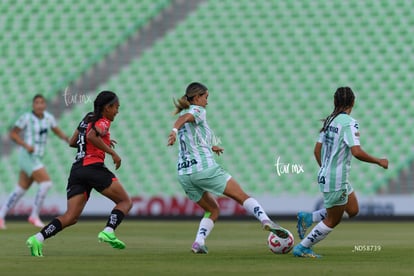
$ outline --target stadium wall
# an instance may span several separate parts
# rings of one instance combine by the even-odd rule
[[[172,197],[159,195],[152,197],[132,196],[133,206],[129,214],[130,217],[157,217],[161,218],[170,217],[186,217],[201,216],[203,213],[202,209],[185,197],[181,196]],[[380,196],[363,196],[359,197],[360,209],[359,215],[365,217],[399,217],[414,216],[413,212],[412,203],[414,200],[414,195],[384,195]],[[322,198],[307,195],[295,196],[288,195],[278,196],[269,195],[256,197],[270,215],[287,217],[295,216],[299,210],[310,211],[316,210],[322,207]],[[114,204],[109,200],[101,196],[92,195],[83,213],[86,216],[107,216],[109,211],[113,208]],[[62,214],[66,209],[66,199],[62,196],[53,195],[48,197],[41,213],[46,216],[51,216]],[[219,197],[218,200],[221,207],[221,217],[238,217],[247,215],[244,209],[234,201],[225,197]],[[10,211],[9,216],[23,216],[30,213],[33,197],[25,197],[19,202],[15,208]],[[5,199],[3,195],[1,199],[3,203]]]

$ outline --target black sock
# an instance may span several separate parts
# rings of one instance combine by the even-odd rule
[[[56,218],[54,219],[39,232],[43,235],[44,239],[47,239],[55,235],[62,230],[62,225],[60,221]]]
[[[109,227],[113,228],[115,230],[122,221],[124,217],[125,216],[123,212],[117,209],[113,209],[110,216],[109,217],[106,226]]]

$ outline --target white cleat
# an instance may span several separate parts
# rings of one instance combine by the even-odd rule
[[[5,222],[5,220],[1,218],[0,219],[0,229],[5,230],[7,229]]]
[[[35,217],[30,216],[28,219],[28,222],[35,226],[36,227],[42,228],[46,225],[39,219],[41,218]]]

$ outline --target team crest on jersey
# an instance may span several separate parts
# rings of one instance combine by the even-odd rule
[[[102,121],[99,123],[99,127],[103,130],[102,131],[101,135],[103,135],[107,134],[109,130],[109,126],[108,122],[104,121]]]

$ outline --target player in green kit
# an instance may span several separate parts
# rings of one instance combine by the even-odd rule
[[[315,146],[314,153],[316,160],[320,167],[318,175],[318,180],[319,186],[324,198],[324,209],[315,212],[316,221],[318,217],[323,218],[299,244],[294,247],[293,251],[293,255],[299,257],[305,257],[318,258],[320,255],[315,254],[311,248],[314,245],[324,239],[340,222],[344,213],[347,212],[350,217],[356,215],[359,209],[357,199],[352,187],[349,182],[348,178],[350,170],[351,157],[353,156],[362,161],[376,164],[386,169],[388,168],[388,160],[384,159],[376,158],[366,153],[360,146],[359,133],[359,127],[357,121],[350,116],[355,100],[354,92],[348,87],[339,87],[334,94],[334,112],[324,120],[324,124],[320,132],[319,138]],[[298,229],[299,235],[303,238],[306,228],[312,224],[312,217],[310,213],[299,212],[298,217]]]
[[[9,195],[6,201],[0,208],[0,229],[6,229],[5,218],[8,212],[12,209],[35,181],[40,185],[36,195],[28,221],[36,227],[43,227],[44,225],[39,216],[44,201],[48,191],[52,186],[52,182],[42,160],[47,147],[47,142],[49,130],[64,141],[68,142],[68,138],[58,126],[55,117],[50,113],[46,111],[46,100],[42,95],[38,94],[33,97],[31,112],[27,112],[21,115],[10,132],[10,137],[19,147],[18,159],[19,173],[18,183],[13,191]]]
[[[187,87],[185,95],[175,103],[176,109],[175,113],[181,115],[174,124],[173,128],[169,135],[168,142],[169,146],[173,145],[178,138],[179,152],[177,168],[179,182],[189,198],[205,210],[205,214],[200,222],[196,237],[191,249],[193,253],[205,254],[208,252],[205,244],[205,240],[212,230],[219,215],[219,206],[217,200],[213,195],[225,195],[236,201],[245,208],[247,212],[254,215],[261,223],[264,230],[271,231],[282,237],[287,237],[287,231],[270,220],[263,208],[256,200],[245,193],[235,179],[218,165],[214,159],[213,152],[219,155],[223,153],[223,149],[214,144],[215,137],[206,120],[206,111],[207,101],[209,94],[207,87],[200,83],[194,82]]]

